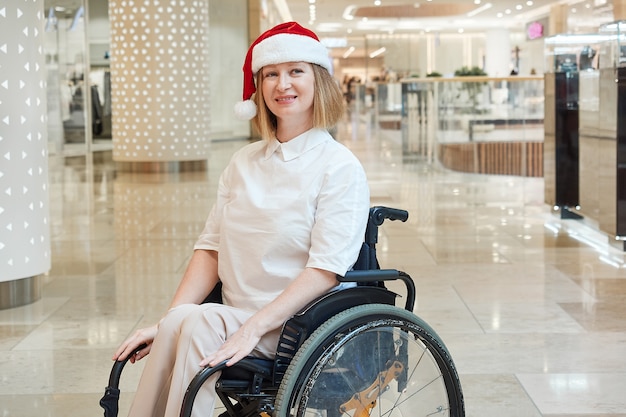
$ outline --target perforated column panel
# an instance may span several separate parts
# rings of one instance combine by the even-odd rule
[[[50,240],[47,149],[45,60],[43,48],[43,29],[44,25],[43,0],[27,0],[15,1],[1,0],[0,5],[0,282],[32,277],[48,271],[50,267]]]
[[[202,160],[208,158],[210,145],[208,49],[209,19],[208,0],[181,0],[171,1],[149,0],[109,0],[109,12],[111,27],[111,64],[114,160],[119,161],[179,161]]]

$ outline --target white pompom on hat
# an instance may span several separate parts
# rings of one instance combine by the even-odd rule
[[[251,100],[252,95],[256,92],[255,77],[258,71],[265,66],[290,62],[306,62],[319,65],[332,73],[332,65],[327,49],[319,40],[316,34],[295,22],[287,22],[278,25],[260,35],[249,48],[243,66],[243,101],[236,103],[235,108],[235,115],[242,120],[250,120],[257,114],[256,104]]]

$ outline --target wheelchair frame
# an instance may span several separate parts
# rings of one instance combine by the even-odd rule
[[[226,360],[214,367],[206,367],[195,376],[189,385],[181,406],[180,417],[190,417],[195,398],[204,383],[217,372],[223,372],[216,384],[216,393],[227,410],[219,417],[287,416],[287,410],[275,410],[276,402],[292,401],[293,391],[297,389],[297,382],[285,384],[283,380],[287,378],[303,379],[299,374],[317,363],[315,358],[299,357],[321,349],[315,344],[317,339],[325,338],[324,344],[332,345],[342,331],[332,328],[333,322],[349,322],[363,326],[358,316],[368,315],[369,305],[376,313],[373,317],[394,317],[386,326],[396,326],[396,323],[403,322],[401,331],[420,341],[435,358],[444,383],[448,405],[440,410],[454,417],[464,417],[464,402],[458,375],[447,349],[437,334],[424,322],[412,313],[415,301],[415,286],[410,276],[404,272],[392,269],[380,269],[376,255],[376,245],[378,241],[378,227],[386,220],[407,221],[408,211],[378,206],[371,208],[363,246],[353,270],[336,278],[341,282],[354,282],[358,286],[330,292],[316,299],[287,321],[283,326],[274,360],[246,357],[231,367],[225,367]],[[104,397],[99,402],[105,410],[105,417],[118,417],[119,378],[128,359],[114,363]],[[367,392],[383,393],[393,379],[397,379],[398,389],[401,390],[401,361],[397,361],[376,378],[381,380],[372,384]],[[395,306],[397,294],[388,290],[383,282],[399,280],[406,286],[406,298],[404,310]],[[364,417],[373,406],[360,406],[358,397],[367,391],[353,393],[354,417]],[[221,303],[220,288],[216,288],[206,300]],[[330,414],[343,415],[349,401],[339,408]]]

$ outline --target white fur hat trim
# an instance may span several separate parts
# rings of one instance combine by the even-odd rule
[[[266,38],[255,46],[253,50],[252,61],[252,71],[255,75],[263,66],[290,62],[306,62],[320,65],[331,72],[332,68],[328,50],[322,43],[308,36],[296,34],[282,33]]]

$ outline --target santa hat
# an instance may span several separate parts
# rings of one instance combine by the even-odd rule
[[[257,110],[256,105],[251,99],[252,95],[256,92],[255,76],[260,69],[265,66],[289,62],[306,62],[320,65],[331,72],[331,63],[327,49],[319,40],[316,34],[295,22],[286,22],[278,25],[260,35],[249,48],[243,66],[243,101],[236,103],[235,108],[235,115],[242,120],[251,120],[256,114]]]

